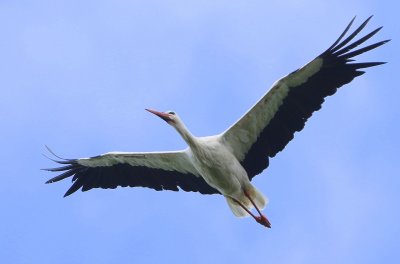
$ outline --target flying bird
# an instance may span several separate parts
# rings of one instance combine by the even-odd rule
[[[269,161],[293,139],[295,132],[301,131],[313,112],[319,110],[326,97],[335,94],[338,88],[350,82],[356,77],[365,73],[363,69],[383,64],[385,62],[355,62],[354,57],[388,43],[388,39],[361,48],[355,49],[375,35],[382,27],[376,29],[355,41],[352,40],[364,29],[372,16],[345,38],[355,18],[353,18],[340,36],[328,49],[304,66],[275,82],[267,93],[235,123],[221,134],[205,137],[196,137],[187,128],[178,114],[172,111],[162,112],[150,109],[145,109],[164,120],[176,130],[189,146],[185,150],[164,152],[109,152],[95,157],[75,159],[63,159],[51,152],[58,160],[52,159],[63,166],[45,170],[62,173],[46,182],[51,183],[71,177],[73,183],[63,197],[67,196],[79,190],[87,191],[93,188],[113,189],[117,187],[145,187],[160,191],[165,190],[195,192],[203,194],[223,194],[233,214],[238,217],[251,217],[264,226],[270,228],[270,221],[261,211],[269,201],[250,181],[268,167]]]

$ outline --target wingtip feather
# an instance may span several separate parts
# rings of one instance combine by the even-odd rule
[[[51,179],[46,181],[45,184],[48,184],[56,182],[52,179],[54,178]]]
[[[358,28],[355,29],[353,33],[352,33],[345,39],[340,43],[339,42],[342,38],[344,36],[343,32],[342,34],[338,40],[340,40],[335,42],[335,44],[338,44],[327,50],[333,53],[341,49],[342,48],[355,38],[365,27],[368,23],[372,17],[373,16],[369,16]],[[345,33],[347,33],[349,26],[348,26],[344,32]]]
[[[346,27],[345,29],[338,38],[325,52],[329,52],[333,50],[336,46],[342,39],[344,37],[351,27],[356,18],[356,16],[354,16],[352,20],[350,22]]]

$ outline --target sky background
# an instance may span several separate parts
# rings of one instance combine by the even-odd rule
[[[318,1],[281,0],[261,1],[204,0],[200,1],[15,1],[1,0],[0,5],[0,143],[2,150],[0,154],[0,259],[2,263],[331,263],[396,263],[400,260],[399,135],[399,35],[398,1]],[[39,170],[56,165],[43,156],[47,144],[59,155],[69,158],[87,157],[110,151],[138,151],[175,150],[185,148],[184,142],[173,129],[143,109],[176,110],[194,135],[205,136],[222,132],[235,121],[264,94],[274,81],[308,62],[331,45],[355,14],[357,26],[371,14],[375,15],[365,34],[379,26],[385,27],[372,41],[393,38],[392,42],[358,58],[362,61],[389,61],[386,65],[372,69],[328,99],[321,111],[317,112],[284,151],[271,160],[269,168],[254,179],[254,184],[271,200],[264,212],[272,222],[272,229],[266,229],[249,218],[239,219],[233,216],[222,196],[180,192],[159,192],[149,189],[119,188],[115,190],[93,190],[61,198],[70,185],[69,180],[50,185],[43,183],[55,174]]]

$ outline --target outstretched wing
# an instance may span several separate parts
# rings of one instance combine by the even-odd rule
[[[355,48],[375,35],[381,28],[376,29],[353,43],[349,44],[367,24],[371,17],[366,20],[356,30],[345,39],[341,41],[348,31],[355,18],[351,21],[344,31],[331,47],[306,65],[276,82],[263,98],[232,126],[222,134],[222,141],[230,147],[249,175],[250,179],[268,167],[270,157],[274,157],[281,150],[292,140],[296,131],[301,131],[311,114],[320,109],[325,97],[333,95],[338,88],[350,82],[356,77],[365,73],[362,69],[383,64],[383,62],[373,62],[357,63],[352,59],[356,56],[385,44],[388,40],[383,41],[355,50]]]
[[[65,194],[64,197],[69,195],[82,188],[82,192],[94,188],[113,189],[118,186],[125,187],[145,187],[154,189],[158,191],[167,190],[178,191],[180,189],[187,191],[199,192],[203,194],[212,194],[219,193],[217,190],[207,184],[192,165],[186,151],[177,151],[173,152],[158,152],[136,153],[114,152],[107,153],[96,157],[77,159],[67,159],[55,161],[65,166],[45,170],[63,173],[47,181],[46,183],[53,183],[71,177],[73,184]]]

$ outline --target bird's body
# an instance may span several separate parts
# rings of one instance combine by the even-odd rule
[[[234,195],[237,189],[243,186],[247,174],[240,164],[231,152],[220,142],[219,137],[210,137],[208,138],[200,138],[196,139],[196,146],[191,146],[188,150],[188,154],[191,158],[192,164],[207,183],[225,195]]]
[[[354,49],[376,34],[381,28],[375,30],[358,40],[348,44],[363,29],[370,19],[369,18],[345,39],[341,41],[353,23],[354,19],[331,47],[306,65],[277,81],[261,99],[233,125],[221,134],[207,137],[196,137],[191,134],[177,114],[173,112],[160,112],[146,109],[161,118],[175,128],[188,145],[187,149],[181,151],[161,152],[112,152],[89,158],[60,160],[55,161],[66,166],[47,170],[64,172],[46,182],[55,182],[72,176],[73,184],[64,196],[69,195],[81,188],[85,191],[95,188],[114,188],[118,186],[145,187],[157,190],[174,190],[195,191],[205,194],[221,194],[225,196],[232,212],[238,217],[251,216],[262,225],[270,227],[270,223],[260,211],[268,201],[251,183],[252,178],[269,166],[269,160],[282,150],[293,137],[295,132],[302,130],[308,118],[316,111],[320,109],[325,97],[332,95],[342,86],[364,73],[361,69],[379,65],[383,62],[354,63],[353,57],[385,44],[388,40],[383,41],[355,50]],[[250,210],[256,208],[260,216],[255,216]]]
[[[228,203],[230,202],[229,198],[232,198],[244,204],[248,207],[252,207],[243,192],[243,190],[247,190],[255,197],[251,197],[258,203],[260,209],[264,208],[265,202],[263,196],[257,192],[254,191],[255,189],[250,181],[246,171],[232,152],[223,142],[222,138],[219,136],[215,136],[211,137],[195,138],[196,146],[192,146],[186,151],[193,165],[198,172],[207,183],[218,191],[228,199]],[[236,207],[235,215],[239,216],[243,216],[246,214]],[[230,203],[230,206],[238,207],[234,204]],[[242,213],[236,213],[238,211]]]

